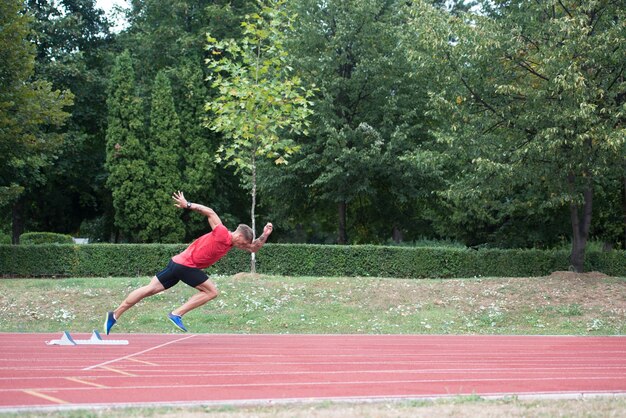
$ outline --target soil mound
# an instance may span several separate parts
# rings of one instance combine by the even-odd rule
[[[241,272],[232,276],[234,280],[235,279],[258,279],[261,277],[260,274],[256,273],[245,272]]]
[[[580,273],[569,271],[555,271],[548,276],[549,278],[562,279],[568,280],[569,279],[591,279],[589,280],[598,279],[602,279],[611,277],[601,272],[592,272]]]

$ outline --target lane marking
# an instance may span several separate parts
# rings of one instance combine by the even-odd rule
[[[106,370],[117,373],[119,373],[119,374],[131,377],[138,377],[137,375],[133,374],[117,369],[106,366],[102,366],[99,368]]]
[[[47,400],[54,403],[61,404],[68,404],[69,402],[58,398],[47,395],[44,394],[34,390],[21,390],[25,393],[29,394],[33,396]]]
[[[235,383],[215,383],[174,385],[169,384],[124,386],[124,390],[147,390],[164,389],[169,390],[180,389],[217,388],[260,388],[264,387],[317,386],[373,386],[395,384],[421,384],[428,383],[459,384],[471,382],[475,383],[490,382],[513,382],[528,381],[532,382],[537,381],[549,382],[560,381],[574,381],[587,380],[606,381],[606,378],[593,378],[581,379],[562,377],[548,377],[539,379],[527,378],[493,379],[486,378],[480,379],[421,379],[417,380],[413,379],[379,380],[319,381],[289,382]],[[22,389],[20,391],[59,403],[70,403],[32,390]],[[573,389],[573,390],[586,393],[595,391],[602,392],[609,392],[626,393],[621,387],[617,389],[592,390],[580,389]],[[81,389],[73,388],[52,388],[43,390],[52,390],[61,392],[74,390],[89,391],[94,389],[86,387]],[[517,393],[540,393],[535,391],[529,391],[521,390]],[[0,392],[12,392],[16,390],[0,390]],[[542,388],[541,392],[553,393]],[[626,380],[626,376],[618,380]],[[111,386],[106,389],[116,389]]]
[[[154,385],[143,385],[127,386],[128,388],[145,389],[160,389],[164,387],[160,383],[165,378],[209,378],[228,377],[265,378],[269,376],[288,376],[321,375],[328,376],[332,375],[350,377],[350,375],[361,376],[368,374],[379,375],[380,379],[376,380],[333,380],[306,380],[298,382],[281,381],[266,383],[228,383],[210,384],[204,383],[167,386],[171,388],[178,387],[209,387],[232,386],[261,386],[302,385],[313,384],[317,385],[330,384],[363,384],[408,383],[442,383],[483,382],[538,381],[585,381],[589,380],[600,381],[626,380],[626,373],[601,375],[581,376],[561,375],[545,377],[536,377],[521,372],[519,378],[509,374],[501,377],[486,377],[474,376],[463,378],[449,377],[439,378],[433,377],[427,378],[434,373],[426,373],[417,371],[395,370],[360,371],[325,371],[315,372],[309,371],[299,372],[295,371],[291,372],[215,373],[191,374],[151,375],[138,376],[105,366],[103,369],[129,376],[151,380],[158,383]],[[421,374],[427,374],[424,378],[393,379],[389,379],[384,376],[399,373],[410,375]],[[73,378],[65,378],[103,389],[110,389],[114,387],[92,383]],[[23,389],[8,389],[0,388],[0,393],[15,392]],[[57,388],[51,387],[44,390],[67,390],[64,388]]]
[[[467,383],[500,382],[540,381],[545,382],[565,381],[572,382],[580,381],[584,382],[589,380],[600,381],[600,382],[608,380],[602,377],[592,377],[581,379],[577,378],[559,377],[554,377],[536,378],[529,377],[527,378],[482,378],[474,379],[470,378],[462,379],[406,379],[384,380],[316,381],[288,382],[231,383],[182,384],[174,385],[170,384],[142,385],[124,386],[124,390],[157,390],[164,389],[170,391],[176,389],[221,388],[248,388],[271,387],[310,386],[316,387],[319,386],[367,386],[411,384],[449,384],[447,385]],[[94,389],[90,387],[83,388],[47,388],[43,390],[68,391],[78,390],[85,391],[90,391]],[[622,388],[617,389],[609,389],[601,390],[601,392],[613,391],[626,393]],[[608,379],[610,382],[626,380],[626,376],[616,378]],[[594,390],[578,389],[573,389],[582,392],[590,392]],[[520,390],[520,393],[533,393],[533,391]],[[11,392],[15,390],[0,390],[0,392]],[[106,389],[114,389],[116,388],[110,387]],[[31,392],[26,390],[21,390],[25,392]]]
[[[547,371],[513,371],[507,370],[497,371],[484,370],[486,371],[475,370],[465,371],[461,370],[457,371],[418,370],[404,369],[385,369],[377,370],[346,370],[338,371],[334,370],[306,371],[249,371],[182,373],[164,374],[146,374],[135,377],[160,379],[161,378],[183,378],[187,377],[191,378],[230,377],[256,377],[306,375],[349,375],[378,374],[382,375],[389,374],[432,375],[443,375],[447,374],[456,375],[466,375],[470,372],[480,379],[482,375],[493,375],[499,372],[506,377],[513,377],[519,375],[534,379],[536,374],[548,374],[552,377],[557,377],[561,376],[574,379],[576,378],[585,379],[589,377],[599,378],[606,377],[626,377],[626,372],[617,373],[600,373],[593,370],[589,370],[579,375],[572,376],[572,372],[562,375],[556,375]],[[568,372],[571,370],[563,370]]]
[[[135,362],[148,365],[155,366],[159,366],[159,364],[154,363],[137,359],[133,358],[126,359],[126,360]]]
[[[104,385],[93,382],[86,381],[81,379],[71,377],[67,377],[66,380],[72,381],[78,383],[92,386],[100,388],[109,388],[109,387]]]
[[[83,371],[92,370],[109,364],[128,359],[132,357],[140,355],[166,346],[172,344],[192,338],[197,336],[197,334],[192,335],[175,340],[162,344],[149,348],[145,350],[115,359],[88,367],[82,369]]]

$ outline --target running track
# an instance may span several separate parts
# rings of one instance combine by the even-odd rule
[[[198,334],[115,334],[103,339],[128,339],[130,345],[88,346],[46,346],[45,341],[60,338],[60,334],[16,334],[0,333],[0,412],[33,409],[167,404],[171,405],[215,404],[256,402],[261,403],[328,399],[341,400],[424,398],[465,395],[496,396],[557,396],[561,397],[602,394],[626,395],[626,337],[478,336],[380,335],[220,335]],[[89,339],[89,334],[71,334],[76,339]]]

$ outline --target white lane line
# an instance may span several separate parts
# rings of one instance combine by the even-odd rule
[[[192,335],[188,336],[175,340],[146,349],[145,350],[122,357],[88,367],[82,369],[83,371],[90,370],[104,366],[113,363],[127,359],[133,357],[161,348],[165,346],[179,342],[197,336],[197,334]]]
[[[221,383],[193,384],[177,384],[133,385],[123,386],[123,390],[153,390],[196,389],[205,388],[215,389],[276,387],[303,387],[307,386],[316,387],[325,386],[329,387],[354,386],[366,386],[419,384],[445,384],[450,385],[468,383],[501,382],[540,381],[544,382],[571,381],[582,380],[577,378],[557,377],[535,378],[510,378],[498,379],[494,378],[464,379],[410,379],[376,380],[332,381],[275,382],[247,383]],[[56,387],[52,388],[38,388],[37,391],[53,391],[57,392],[76,391],[80,392],[99,390],[99,388],[89,387],[67,387],[63,388]],[[603,392],[611,391],[625,393],[624,388],[603,390]],[[23,389],[6,389],[5,392],[26,391]],[[599,376],[598,378],[588,378],[583,380],[607,380]],[[118,386],[106,388],[113,390],[122,388]],[[479,391],[474,388],[475,394],[480,395]],[[579,389],[576,391],[585,392],[589,390]],[[520,393],[526,393],[525,391],[520,389]],[[625,377],[616,380],[626,380]],[[537,392],[528,391],[532,394]]]

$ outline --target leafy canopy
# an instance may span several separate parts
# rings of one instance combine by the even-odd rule
[[[206,36],[211,57],[206,61],[211,71],[209,77],[213,87],[218,89],[220,95],[205,106],[214,116],[209,123],[211,129],[222,133],[228,141],[220,146],[217,158],[218,162],[225,162],[227,166],[235,166],[238,171],[251,172],[256,157],[272,158],[276,164],[286,164],[288,156],[296,152],[297,148],[289,136],[307,132],[308,123],[306,119],[312,112],[308,99],[312,94],[311,90],[303,87],[300,77],[292,74],[293,69],[287,63],[287,53],[284,48],[285,31],[290,30],[291,22],[295,17],[287,15],[283,10],[284,1],[260,2],[261,12],[248,15],[243,23],[243,37],[239,42],[232,40],[219,41],[211,36]]]

